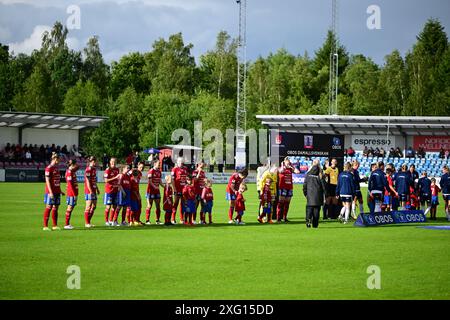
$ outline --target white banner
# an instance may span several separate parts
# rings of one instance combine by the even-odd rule
[[[388,139],[386,135],[351,135],[351,145],[354,150],[359,151],[364,150],[365,146],[375,149],[378,148],[382,148],[386,151],[389,151],[390,148],[396,148],[396,137],[390,135]]]

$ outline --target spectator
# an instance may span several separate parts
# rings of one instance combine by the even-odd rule
[[[352,157],[356,156],[355,155],[355,150],[351,147],[350,146],[347,150],[347,156]]]
[[[320,169],[320,165],[316,163],[311,168],[309,172],[307,173],[303,187],[303,193],[307,199],[306,212],[306,224],[309,229],[312,223],[313,228],[317,228],[319,223],[320,209],[323,203],[326,196],[326,189],[325,182],[323,178],[323,174]]]
[[[61,150],[62,153],[66,155],[70,154],[68,152],[67,145],[64,145]]]
[[[397,157],[402,158],[404,157],[403,153],[399,147],[397,147],[395,151],[396,151]]]
[[[374,151],[373,153],[374,157],[379,157],[380,155],[380,149],[377,147]]]
[[[417,155],[418,157],[423,159],[424,157],[425,159],[426,153],[423,147],[419,147],[418,152],[417,150]]]
[[[444,149],[445,148],[441,148],[439,154],[439,158],[441,159],[445,159],[446,157],[445,153],[446,155],[446,153]],[[6,151],[6,148],[5,149]]]
[[[367,146],[365,146],[363,151],[363,155],[364,157],[368,157],[369,153],[369,150]]]
[[[106,170],[107,166],[108,168],[109,162],[109,157],[105,154],[107,153],[104,153],[102,159],[102,166],[103,170]]]
[[[396,157],[396,153],[394,148],[392,146],[389,151],[389,156],[390,158],[394,158]]]
[[[379,156],[384,158],[386,155],[386,150],[385,152],[384,148],[381,148],[379,152]]]
[[[138,151],[136,151],[133,159],[133,164],[134,168],[137,168],[138,165],[141,160],[141,158]]]
[[[25,154],[25,159],[28,161],[32,160],[32,155],[29,149],[28,149]]]
[[[413,158],[415,157],[415,153],[411,146],[406,150],[406,152],[405,157],[408,158]]]
[[[126,164],[128,165],[132,165],[133,163],[133,153],[129,153],[127,157],[126,158]]]
[[[445,153],[445,159],[447,159],[448,161],[450,153],[449,150],[446,150]]]

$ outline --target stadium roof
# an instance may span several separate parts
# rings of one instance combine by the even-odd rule
[[[106,117],[92,116],[72,115],[39,113],[17,112],[12,112],[0,111],[0,127],[32,128],[51,129],[80,130],[89,127],[98,127],[102,121],[109,119]]]
[[[334,134],[353,135],[374,134],[379,135],[386,134],[389,125],[389,134],[394,135],[450,135],[450,117],[431,117],[387,116],[350,116],[328,115],[257,115],[256,118],[262,121],[262,124],[272,129],[277,129],[281,131],[286,131],[316,134]]]

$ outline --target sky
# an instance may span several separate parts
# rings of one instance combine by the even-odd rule
[[[182,32],[185,42],[194,44],[192,52],[196,59],[205,52],[213,49],[218,31],[225,30],[235,38],[238,34],[238,6],[235,0],[33,0],[0,0],[0,43],[8,44],[15,53],[30,53],[35,49],[40,48],[42,33],[51,28],[56,21],[73,26],[73,11],[67,12],[75,4],[79,9],[79,27],[69,30],[68,41],[70,48],[80,51],[91,37],[97,34],[105,61],[109,63],[130,52],[141,51],[150,51],[152,43],[161,37],[166,38],[171,34]],[[411,49],[428,18],[438,18],[450,37],[450,0],[338,0],[338,33],[340,41],[351,54],[365,54],[381,66],[386,55],[397,49],[404,55]],[[283,48],[296,55],[303,55],[306,51],[311,57],[324,42],[327,30],[331,27],[331,0],[247,0],[247,58],[252,60]],[[373,11],[368,12],[368,8],[375,4],[379,9],[380,29],[368,29],[367,20],[372,18]]]

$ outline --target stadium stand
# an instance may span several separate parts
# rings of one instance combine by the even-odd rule
[[[449,165],[450,161],[449,159],[445,159],[439,158],[439,153],[427,153],[424,158],[394,158],[386,156],[387,157],[367,157],[363,156],[362,152],[356,152],[354,157],[345,156],[345,161],[349,161],[358,160],[361,164],[359,171],[361,175],[368,175],[370,172],[370,165],[375,162],[380,161],[387,163],[393,163],[397,169],[405,163],[409,166],[414,164],[419,174],[425,171],[427,172],[429,177],[440,177],[442,173],[441,170],[444,165]],[[302,173],[306,172],[312,164],[313,159],[309,159],[305,157],[292,157],[292,162],[299,167]],[[322,164],[328,159],[323,157],[319,158]]]

